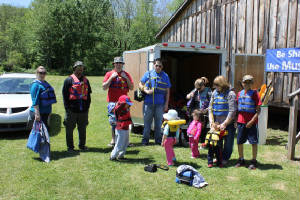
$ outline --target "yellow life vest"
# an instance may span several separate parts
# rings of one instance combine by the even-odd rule
[[[162,128],[164,128],[166,124],[168,124],[170,129],[170,132],[176,132],[177,130],[180,126],[181,125],[186,124],[186,120],[170,120],[168,121],[164,121],[162,125]]]
[[[220,140],[220,135],[221,131],[217,131],[212,129],[207,133],[205,140],[205,144],[208,145],[212,146],[216,146],[218,141]],[[226,129],[225,132],[223,136],[227,135],[228,133],[228,132]]]

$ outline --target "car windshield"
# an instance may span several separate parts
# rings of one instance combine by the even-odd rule
[[[0,77],[0,94],[29,94],[30,92],[30,87],[34,79],[35,78],[14,78],[10,77],[8,78]]]

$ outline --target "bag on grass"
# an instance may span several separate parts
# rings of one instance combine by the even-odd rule
[[[37,153],[39,152],[41,140],[41,136],[40,132],[41,124],[40,122],[34,121],[32,129],[27,142],[27,148],[28,148]]]
[[[208,184],[205,180],[204,178],[196,169],[189,165],[181,165],[177,168],[176,173],[176,177],[175,182],[177,183],[181,183],[198,188],[201,188],[207,186]]]

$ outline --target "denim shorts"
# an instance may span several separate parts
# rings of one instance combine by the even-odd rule
[[[246,124],[238,123],[238,127],[237,125],[238,131],[237,140],[237,144],[243,144],[248,140],[250,144],[258,144],[258,139],[257,128],[256,124],[252,125],[252,127],[250,128],[246,128]]]

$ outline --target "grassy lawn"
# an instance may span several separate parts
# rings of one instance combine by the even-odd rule
[[[160,170],[152,174],[144,172],[144,165],[150,163],[157,163],[166,164],[165,153],[162,147],[153,145],[145,147],[139,145],[141,140],[141,135],[131,133],[130,140],[137,146],[129,148],[126,156],[129,160],[125,162],[109,162],[109,156],[112,148],[106,147],[110,140],[110,131],[106,113],[106,92],[102,90],[101,85],[103,77],[89,77],[93,91],[91,107],[89,117],[89,125],[87,129],[87,141],[88,151],[71,154],[66,152],[65,131],[63,124],[64,112],[61,90],[65,77],[53,76],[48,76],[47,80],[55,87],[58,101],[53,108],[51,139],[51,152],[52,160],[49,164],[38,161],[38,154],[26,149],[27,136],[23,134],[0,134],[0,199],[65,199],[69,200],[86,199],[218,199],[250,199],[284,199],[288,200],[299,199],[300,175],[300,161],[290,161],[286,159],[287,151],[284,146],[287,141],[287,132],[268,129],[268,145],[259,146],[258,162],[260,162],[259,169],[251,171],[246,168],[233,168],[238,156],[236,142],[235,144],[232,159],[226,168],[207,168],[207,150],[200,150],[201,158],[196,160],[190,159],[190,152],[189,148],[175,147],[175,154],[180,164],[189,164],[195,167],[205,178],[209,185],[201,190],[175,183],[175,176],[176,166],[167,171]],[[250,160],[251,150],[250,145],[245,145],[245,158]],[[76,148],[78,141],[77,132],[74,131],[74,140]],[[296,150],[296,156],[300,158],[299,143]]]

